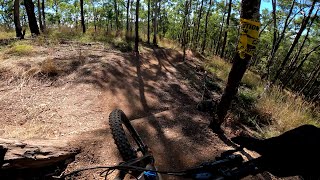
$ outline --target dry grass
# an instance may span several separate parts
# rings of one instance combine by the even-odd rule
[[[29,69],[27,71],[23,72],[22,77],[27,78],[34,77],[38,75],[45,76],[55,76],[59,74],[60,73],[60,69],[59,68],[54,62],[51,58],[48,58],[37,64],[33,64],[33,66]]]
[[[263,128],[261,133],[265,137],[270,137],[278,135],[293,128],[297,127],[304,124],[312,124],[318,126],[320,126],[319,118],[320,119],[319,113],[312,103],[307,102],[300,97],[289,94],[274,86],[268,93],[264,95],[257,101],[256,106],[259,109],[265,112],[271,113],[273,118],[276,120],[274,123],[267,127]]]
[[[25,56],[32,55],[33,51],[33,46],[24,41],[14,42],[10,47],[9,45],[9,48],[5,50],[5,54],[8,55],[21,56]]]
[[[242,80],[242,83],[246,85],[248,87],[252,89],[256,89],[262,86],[262,82],[259,76],[251,71],[247,71],[244,76]]]
[[[158,44],[163,47],[169,48],[177,50],[181,50],[181,45],[175,41],[165,38],[161,38],[163,39],[159,39],[158,42],[159,42]]]
[[[266,137],[270,137],[278,135],[293,128],[297,127],[304,124],[312,124],[320,127],[320,115],[319,110],[313,104],[306,101],[302,98],[293,94],[289,92],[285,92],[277,87],[271,88],[268,92],[264,92],[265,83],[261,81],[258,75],[250,71],[247,71],[242,80],[243,85],[248,88],[240,88],[239,93],[240,98],[246,102],[253,103],[254,107],[259,111],[264,114],[271,114],[271,119],[273,120],[270,124],[266,125],[259,124],[260,120],[256,118],[258,116],[246,117],[250,122],[256,125],[256,129],[259,136]],[[206,62],[205,69],[215,74],[219,78],[226,82],[232,65],[228,63],[218,57],[214,57],[208,62]]]
[[[15,32],[11,31],[4,31],[0,30],[0,40],[6,39],[10,39],[15,37]]]
[[[209,72],[214,73],[216,76],[224,81],[227,81],[228,75],[230,71],[231,67],[231,65],[222,59],[216,56],[213,56],[210,61],[207,61],[205,65],[205,69]]]
[[[55,134],[53,125],[43,122],[31,121],[33,122],[29,122],[17,128],[17,125],[9,125],[3,126],[0,130],[3,134],[0,136],[3,138],[12,138],[22,140],[30,139],[35,138],[47,138],[52,137],[52,134]]]

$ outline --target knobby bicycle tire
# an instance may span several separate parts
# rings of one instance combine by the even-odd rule
[[[137,152],[132,146],[129,141],[124,129],[123,126],[128,130],[130,134],[137,144],[142,153],[146,152],[145,146],[139,136],[122,110],[116,109],[111,112],[109,116],[109,123],[111,130],[112,136],[123,160],[126,161],[137,158]]]

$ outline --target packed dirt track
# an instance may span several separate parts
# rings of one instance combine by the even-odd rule
[[[181,54],[178,50],[144,46],[140,50],[140,60],[136,59],[134,54],[118,51],[99,43],[85,44],[74,42],[67,42],[59,45],[43,47],[38,46],[32,51],[30,56],[4,56],[4,60],[0,61],[1,72],[0,77],[0,106],[1,120],[0,137],[8,139],[30,140],[35,139],[46,139],[67,140],[72,147],[79,147],[81,151],[67,168],[67,172],[83,167],[97,165],[117,165],[121,160],[111,135],[108,123],[108,115],[114,108],[122,109],[127,115],[145,142],[149,145],[155,156],[158,168],[162,170],[180,170],[212,159],[224,151],[233,148],[228,139],[239,134],[241,130],[236,131],[230,126],[226,125],[226,136],[222,137],[215,134],[208,127],[211,115],[196,110],[196,106],[202,99],[202,74],[199,69],[201,61],[188,52],[187,62],[183,62]],[[71,178],[75,179],[103,179],[97,171],[88,171]],[[260,175],[248,179],[266,179],[265,176]],[[216,97],[220,92],[212,92],[212,97]],[[221,86],[221,81],[217,80],[217,86]],[[166,180],[175,178],[163,176]],[[268,174],[268,178],[275,179]]]

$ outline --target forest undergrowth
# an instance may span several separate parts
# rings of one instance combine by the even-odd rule
[[[267,82],[261,80],[260,76],[249,70],[248,69],[242,80],[242,84],[239,89],[238,96],[232,106],[231,116],[237,121],[250,126],[256,131],[255,135],[264,138],[272,137],[304,124],[312,124],[320,127],[320,113],[319,109],[316,105],[305,100],[299,95],[288,90],[283,90],[279,87],[276,86],[272,87],[268,87]],[[205,63],[205,69],[224,81],[224,85],[226,82],[232,65],[228,62],[218,57],[214,56],[209,58]]]

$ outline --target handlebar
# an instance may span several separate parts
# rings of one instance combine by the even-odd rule
[[[241,155],[236,155],[232,154],[225,157],[220,157],[215,160],[211,162],[207,162],[200,165],[199,167],[188,170],[186,170],[186,174],[182,177],[189,178],[190,178],[198,180],[208,179],[223,180],[228,179],[226,180],[235,179],[240,179],[246,176],[250,175],[254,175],[260,172],[260,170],[256,165],[253,160],[245,162]]]
[[[244,162],[244,160],[241,155],[235,154],[229,155],[223,155],[219,157],[212,161],[203,163],[196,167],[187,170],[171,172],[167,171],[159,171],[153,168],[144,168],[133,165],[136,162],[143,159],[150,158],[150,155],[143,157],[131,160],[130,162],[124,162],[117,166],[103,166],[91,167],[77,170],[73,172],[66,174],[63,173],[59,176],[54,178],[64,178],[68,176],[72,176],[72,175],[82,171],[96,169],[107,169],[102,172],[108,172],[103,176],[107,176],[109,171],[116,170],[116,169],[121,171],[128,172],[155,173],[164,174],[183,177],[184,178],[189,178],[197,180],[233,180],[240,179],[249,175],[255,175],[263,171],[256,166],[255,159],[248,161]]]

